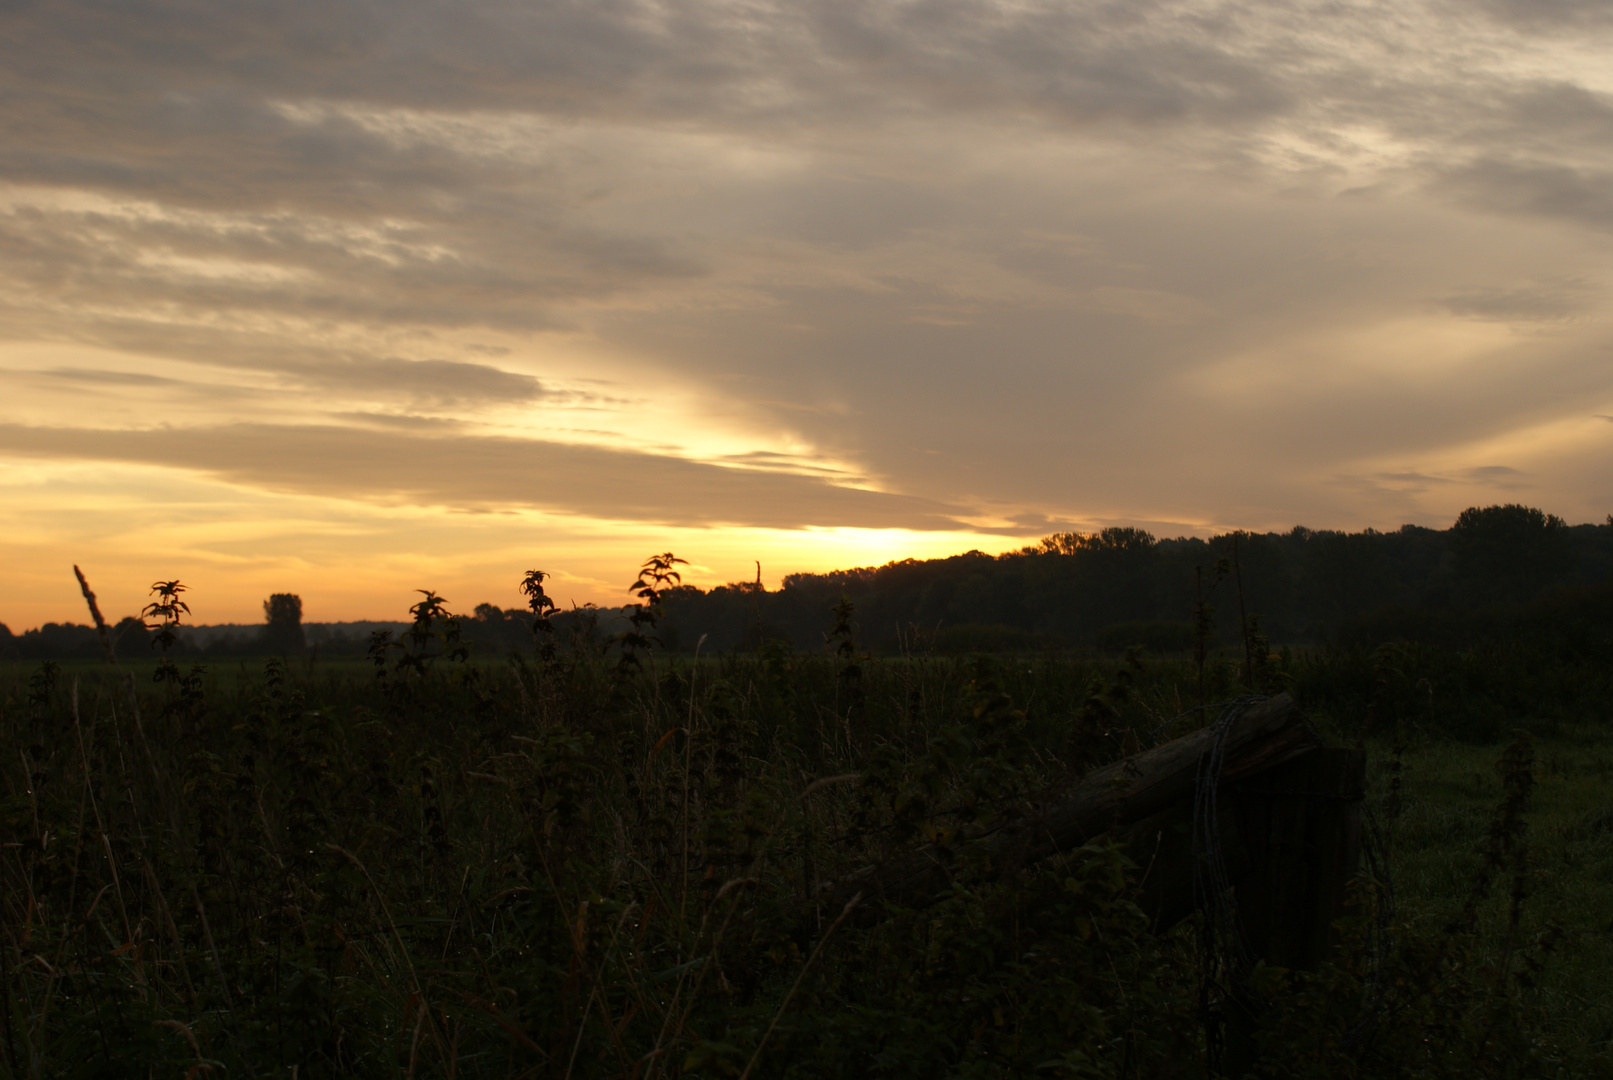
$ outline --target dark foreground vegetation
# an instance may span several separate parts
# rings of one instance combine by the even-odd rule
[[[743,1077],[1197,1077],[1229,1071],[1227,987],[1236,981],[1262,1002],[1243,1066],[1263,1077],[1609,1076],[1613,1033],[1613,824],[1599,800],[1613,763],[1604,735],[1613,687],[1607,597],[1570,589],[1500,608],[1483,640],[1277,651],[1246,621],[1238,645],[1178,660],[1053,652],[949,657],[919,639],[895,656],[868,655],[854,604],[823,605],[813,651],[774,636],[752,650],[668,656],[656,646],[678,587],[673,559],[647,562],[623,628],[611,638],[557,616],[537,573],[527,575],[528,637],[506,662],[479,662],[441,598],[426,593],[405,633],[373,636],[367,659],[194,666],[173,656],[136,663],[12,662],[1,684],[0,1066],[8,1076]],[[1325,737],[1368,747],[1374,859],[1356,882],[1330,962],[1313,971],[1243,970],[1196,916],[1156,933],[1136,901],[1148,860],[1103,838],[1029,866],[992,865],[984,837],[1027,820],[1088,771],[1213,721],[1198,705],[1290,688]],[[935,844],[948,884],[919,906],[825,904],[826,887],[921,843]],[[159,653],[175,644],[184,589],[164,581],[148,609]]]

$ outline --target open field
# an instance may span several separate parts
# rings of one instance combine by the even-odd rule
[[[1602,728],[1587,728],[1535,740],[1536,766],[1529,819],[1530,893],[1523,906],[1523,938],[1533,940],[1551,923],[1563,936],[1537,989],[1522,994],[1568,1042],[1588,1049],[1613,1045],[1613,783],[1613,735]],[[1500,791],[1495,765],[1505,746],[1460,744],[1447,739],[1416,738],[1404,754],[1404,810],[1393,828],[1395,884],[1406,922],[1432,924],[1453,916],[1465,898]],[[1392,748],[1375,739],[1369,776],[1380,815],[1387,796],[1384,764]],[[1507,912],[1503,898],[1484,907],[1484,934],[1492,943],[1501,936]],[[1494,962],[1493,945],[1480,954]]]
[[[1101,842],[1004,877],[973,861],[973,835],[1028,812],[1072,774],[1192,729],[1198,672],[1182,661],[1102,661],[1056,654],[990,658],[805,655],[776,647],[700,661],[644,655],[638,668],[592,652],[517,663],[387,662],[383,679],[369,662],[225,664],[194,680],[153,681],[154,666],[6,667],[2,699],[6,1032],[0,1050],[8,1075],[232,1075],[501,1076],[1169,1076],[1202,1073],[1201,947],[1191,921],[1157,938],[1130,900],[1138,869]],[[1397,910],[1392,989],[1369,1046],[1342,1054],[1337,1039],[1361,1017],[1364,969],[1266,979],[1274,1000],[1268,1058],[1293,1075],[1579,1075],[1601,1068],[1613,1029],[1613,818],[1604,807],[1613,751],[1597,726],[1538,722],[1527,817],[1528,865],[1520,872],[1514,843],[1482,903],[1470,888],[1504,786],[1494,766],[1505,745],[1424,729],[1405,705],[1398,815],[1389,786],[1394,738],[1370,736],[1370,806],[1390,837]],[[920,911],[819,911],[814,888],[928,838],[956,855],[952,892]],[[1356,738],[1350,696],[1311,673],[1344,706],[1318,701],[1313,717],[1336,741]],[[1526,883],[1517,930],[1507,928],[1515,879]],[[1384,690],[1362,692],[1389,713]]]

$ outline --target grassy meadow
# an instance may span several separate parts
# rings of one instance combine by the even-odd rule
[[[843,616],[825,651],[803,654],[782,645],[706,658],[538,641],[527,656],[461,658],[441,623],[367,661],[236,661],[205,670],[165,665],[11,664],[0,670],[4,1013],[0,1066],[8,1076],[750,1077],[987,1076],[1172,1077],[1216,1071],[1220,1022],[1207,988],[1229,979],[1193,919],[1157,936],[1133,902],[1139,868],[1107,841],[1009,872],[982,864],[975,838],[1038,807],[1090,767],[1184,733],[1214,715],[1196,711],[1199,672],[1190,661],[1042,653],[1030,656],[867,656]],[[1364,878],[1336,965],[1315,973],[1254,972],[1266,1002],[1261,1076],[1602,1075],[1613,1027],[1613,819],[1604,795],[1613,757],[1600,725],[1552,719],[1497,772],[1508,741],[1441,729],[1406,662],[1271,654],[1256,674],[1295,692],[1333,742],[1367,741],[1373,813],[1388,841],[1395,911]],[[951,891],[919,910],[824,909],[820,888],[923,841],[938,842],[953,869]],[[1205,678],[1212,701],[1236,694],[1236,665],[1212,657]]]
[[[1535,739],[1535,781],[1528,818],[1528,893],[1522,905],[1522,939],[1533,940],[1550,933],[1554,947],[1537,986],[1520,990],[1520,999],[1541,1013],[1545,1027],[1564,1042],[1588,1052],[1613,1044],[1613,782],[1613,742],[1605,729],[1589,727]],[[1403,809],[1393,828],[1395,886],[1406,925],[1437,924],[1455,915],[1466,897],[1500,792],[1495,765],[1505,746],[1426,737],[1414,739],[1403,755]],[[1495,901],[1483,910],[1481,959],[1494,963],[1504,938],[1507,904]],[[1369,774],[1374,800],[1381,806],[1387,797],[1383,763],[1393,748],[1374,739]]]

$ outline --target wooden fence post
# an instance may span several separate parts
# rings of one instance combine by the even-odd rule
[[[1361,807],[1365,784],[1365,751],[1350,749],[1315,749],[1245,780],[1233,789],[1241,839],[1249,854],[1250,870],[1234,887],[1238,925],[1251,961],[1292,970],[1314,970],[1323,962],[1334,942],[1332,924],[1344,910],[1347,885],[1358,869],[1361,849]],[[1241,1076],[1254,1062],[1258,1003],[1234,994],[1228,1019],[1225,1067],[1229,1076]]]

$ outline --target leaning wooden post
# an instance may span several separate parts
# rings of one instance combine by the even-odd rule
[[[1229,785],[1315,748],[1316,736],[1302,723],[1291,696],[1284,694],[1257,703],[1233,717],[1225,732],[1209,727],[1088,773],[1061,798],[1029,819],[971,840],[982,845],[993,873],[1010,873],[1061,851],[1070,850],[1105,832],[1127,830],[1163,811],[1186,808],[1190,812],[1200,759],[1219,738],[1226,752],[1222,780]],[[956,850],[931,843],[862,870],[823,888],[815,899],[819,910],[834,911],[858,892],[868,898],[863,905],[872,918],[887,903],[920,908],[947,894],[955,866]],[[1155,833],[1144,828],[1134,851],[1155,840]]]

